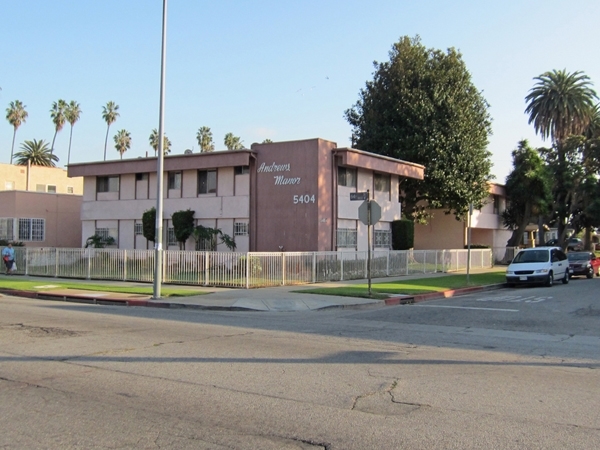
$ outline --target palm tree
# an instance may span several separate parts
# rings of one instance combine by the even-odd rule
[[[527,106],[525,113],[529,114],[529,124],[533,123],[535,131],[540,134],[543,139],[550,137],[553,142],[558,143],[571,134],[582,134],[589,123],[594,106],[594,101],[597,97],[596,92],[591,88],[592,84],[588,76],[579,71],[568,73],[564,70],[553,70],[533,79],[538,81],[526,97]]]
[[[149,137],[149,142],[151,146],[154,150],[155,156],[157,156],[159,140],[159,134],[157,129],[153,129]],[[163,135],[163,154],[166,155],[170,153],[172,142],[168,139],[166,135]]]
[[[119,107],[114,101],[110,101],[103,107],[103,111],[102,116],[107,124],[107,131],[105,139],[104,156],[104,160],[106,160],[106,156],[107,142],[109,133],[110,125],[115,122],[117,118],[120,114],[117,112]]]
[[[131,135],[127,130],[123,129],[118,131],[114,137],[115,147],[120,154],[121,160],[124,153],[130,148],[131,144]]]
[[[61,131],[66,121],[65,112],[67,104],[64,100],[60,99],[59,98],[58,102],[54,102],[50,111],[52,121],[55,126],[55,132],[52,143],[51,148],[52,155],[54,151],[54,146],[56,137],[59,131]]]
[[[568,159],[569,147],[568,140],[569,136],[584,134],[588,128],[593,116],[594,108],[594,101],[598,98],[595,91],[591,88],[592,84],[588,76],[579,71],[569,73],[564,70],[553,70],[535,78],[537,82],[526,97],[527,106],[525,111],[529,116],[529,123],[533,125],[536,132],[540,134],[543,139],[550,137],[553,143],[551,158],[555,160],[555,170],[553,194],[557,218],[558,239],[563,247],[567,229],[567,219],[573,213],[574,203],[567,207],[568,201],[572,194],[573,185],[568,179]]]
[[[243,149],[242,141],[241,141],[240,137],[235,136],[231,133],[227,133],[224,138],[224,144],[228,150],[238,150]]]
[[[74,124],[78,121],[82,112],[80,106],[76,101],[72,100],[67,106],[65,113],[66,120],[70,123],[71,127],[70,132],[69,144],[68,155],[68,160],[67,165],[70,161],[70,156],[72,137],[72,133]]]
[[[262,143],[262,144],[266,144],[273,143],[273,141],[272,140],[267,138],[268,139],[264,139]]]
[[[16,101],[10,102],[9,106],[6,110],[6,118],[11,125],[12,125],[14,129],[11,150],[10,165],[13,161],[13,155],[15,139],[17,130],[21,124],[25,123],[28,116],[28,114],[22,102],[18,100],[14,100]]]
[[[201,152],[210,152],[214,151],[213,135],[209,127],[204,126],[199,128],[196,136]]]
[[[59,161],[58,157],[52,153],[47,143],[42,140],[38,141],[34,139],[33,141],[25,141],[21,147],[22,151],[15,153],[16,163],[18,165],[34,165],[50,167],[56,167],[55,163]]]

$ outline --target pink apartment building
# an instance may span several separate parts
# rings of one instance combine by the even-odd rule
[[[238,251],[302,251],[367,250],[367,227],[358,220],[359,201],[350,201],[350,193],[368,191],[381,207],[382,217],[374,227],[374,242],[376,247],[391,248],[391,222],[401,218],[398,190],[399,177],[423,179],[425,168],[420,165],[349,148],[339,148],[334,142],[318,139],[252,145],[250,149],[166,156],[164,160],[164,248],[177,250],[171,217],[174,212],[190,209],[194,211],[197,224],[218,229],[235,238]],[[84,191],[81,212],[82,242],[95,233],[115,238],[120,249],[144,249],[153,247],[142,235],[141,219],[144,212],[156,205],[156,157],[125,160],[72,164],[68,168],[69,177],[84,177]],[[188,251],[198,247],[192,238],[185,244]],[[217,250],[226,251],[225,245],[219,245]]]

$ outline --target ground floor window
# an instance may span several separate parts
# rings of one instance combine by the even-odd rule
[[[114,228],[109,228],[101,227],[95,229],[95,234],[101,237],[105,245],[118,245],[118,229]]]
[[[167,246],[177,246],[178,244],[175,233],[174,228],[168,228],[167,231]]]
[[[15,219],[13,218],[0,218],[0,239],[11,241],[15,239],[14,231],[14,227]]]
[[[249,234],[248,231],[248,223],[243,223],[238,222],[234,223],[234,236],[246,236]]]
[[[216,236],[212,236],[214,237],[206,239],[201,239],[197,241],[196,240],[195,250],[198,251],[216,251],[216,245],[217,243]]]
[[[45,237],[45,219],[35,219],[19,218],[18,221],[18,239],[21,241],[44,241]]]
[[[381,248],[391,248],[391,230],[374,230],[374,247]]]
[[[143,224],[141,223],[135,223],[134,226],[134,233],[136,236],[141,235],[143,235]]]
[[[337,248],[357,248],[357,229],[341,228],[337,228]]]

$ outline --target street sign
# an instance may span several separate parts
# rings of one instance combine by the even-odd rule
[[[368,193],[366,192],[352,192],[354,193],[350,193],[350,199],[351,201],[362,200],[368,200]]]
[[[366,225],[373,225],[378,222],[381,218],[381,207],[376,201],[372,200],[370,201],[365,201],[359,206],[358,211],[359,220]],[[369,224],[369,216],[368,208],[369,202],[371,205],[371,219]]]

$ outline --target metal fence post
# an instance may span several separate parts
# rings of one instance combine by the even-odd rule
[[[249,289],[250,285],[250,253],[248,252],[246,252],[246,289]]]
[[[386,270],[386,276],[389,277],[390,275],[390,250],[389,247],[387,253]]]
[[[282,261],[282,286],[285,286],[286,284],[286,257],[284,252],[281,253]]]
[[[312,283],[316,283],[316,252],[313,252],[312,256]]]
[[[343,258],[344,253],[343,252],[339,252],[337,257],[340,257],[340,281],[344,281],[344,256]]]
[[[25,267],[25,275],[28,275],[29,263],[29,248],[25,247],[25,257],[24,261]]]
[[[59,257],[59,252],[58,248],[55,248],[55,272],[54,277],[58,277],[58,273]]]
[[[123,258],[123,267],[124,265],[123,271],[124,275],[123,276],[123,280],[126,281],[127,281],[127,251],[128,250],[124,249]]]

